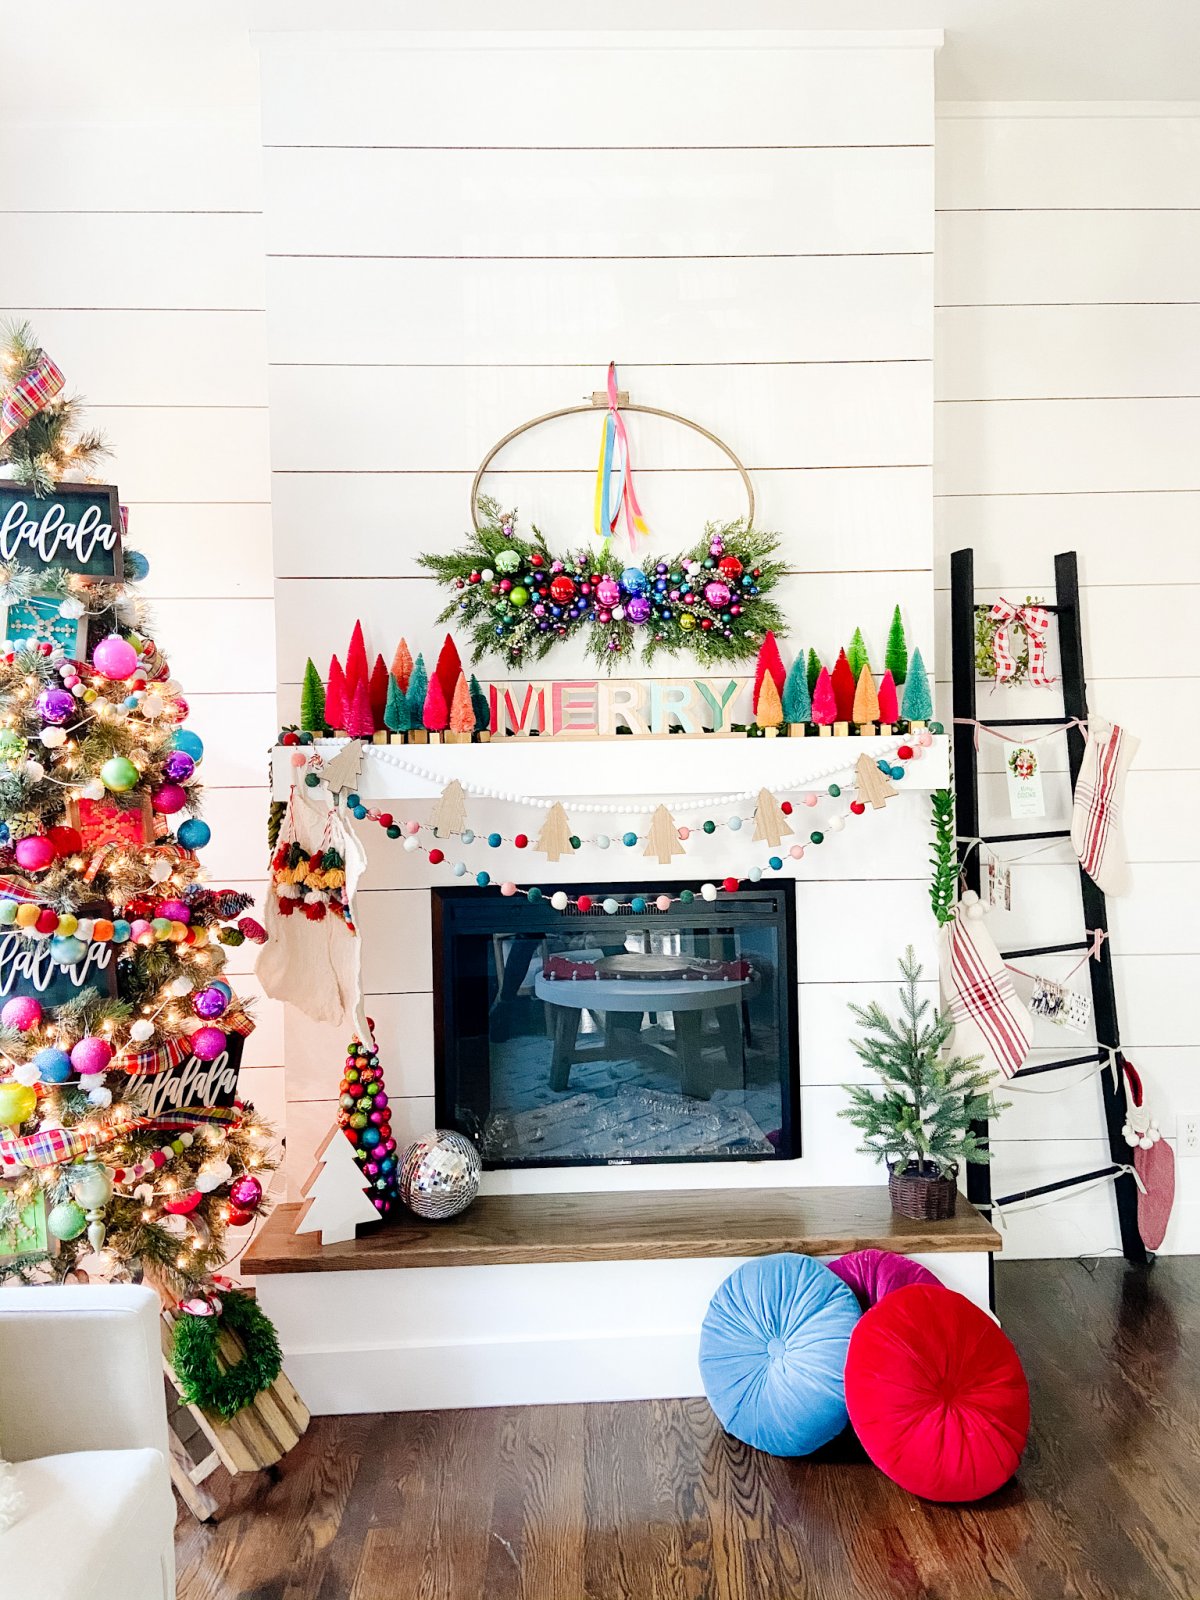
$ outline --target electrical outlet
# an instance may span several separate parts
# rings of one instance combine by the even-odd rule
[[[1200,1112],[1180,1112],[1177,1121],[1177,1152],[1180,1157],[1200,1157]]]

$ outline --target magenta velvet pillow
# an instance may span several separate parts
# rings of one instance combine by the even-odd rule
[[[852,1289],[864,1310],[868,1309],[893,1290],[915,1284],[938,1285],[939,1281],[932,1272],[904,1255],[872,1248],[849,1253],[830,1263],[830,1270]]]

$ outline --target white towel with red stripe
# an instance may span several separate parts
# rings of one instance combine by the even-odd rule
[[[1130,892],[1131,880],[1123,831],[1123,819],[1126,775],[1140,741],[1129,732],[1094,715],[1089,720],[1084,756],[1073,798],[1071,841],[1081,865],[1105,894],[1119,896]]]
[[[977,895],[971,890],[962,896],[955,917],[940,930],[939,966],[942,1009],[949,1014],[955,1028],[946,1046],[960,1056],[982,1056],[985,1065],[1012,1077],[1028,1056],[1034,1027],[1028,1011],[1015,992],[1010,973],[983,921],[983,908]]]

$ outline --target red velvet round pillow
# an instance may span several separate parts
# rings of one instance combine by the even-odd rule
[[[846,1399],[851,1422],[869,1458],[895,1482],[912,1493],[936,1501],[975,1501],[1000,1488],[1016,1471],[1028,1434],[1030,1413],[1028,1383],[1013,1344],[988,1315],[964,1297],[941,1286],[917,1285],[893,1290],[862,1316],[850,1338],[845,1377]]]

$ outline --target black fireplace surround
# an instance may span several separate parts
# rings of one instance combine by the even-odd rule
[[[680,884],[562,884],[569,895],[590,894],[595,903],[589,912],[555,911],[547,901],[465,888],[434,889],[432,896],[437,1124],[457,1129],[477,1143],[485,1167],[498,1168],[790,1159],[800,1155],[794,883],[786,880],[706,901],[699,894],[662,912],[653,908],[656,894],[679,895]],[[601,908],[605,897],[617,898],[623,909],[609,915]],[[635,894],[647,900],[647,911],[626,909]]]

